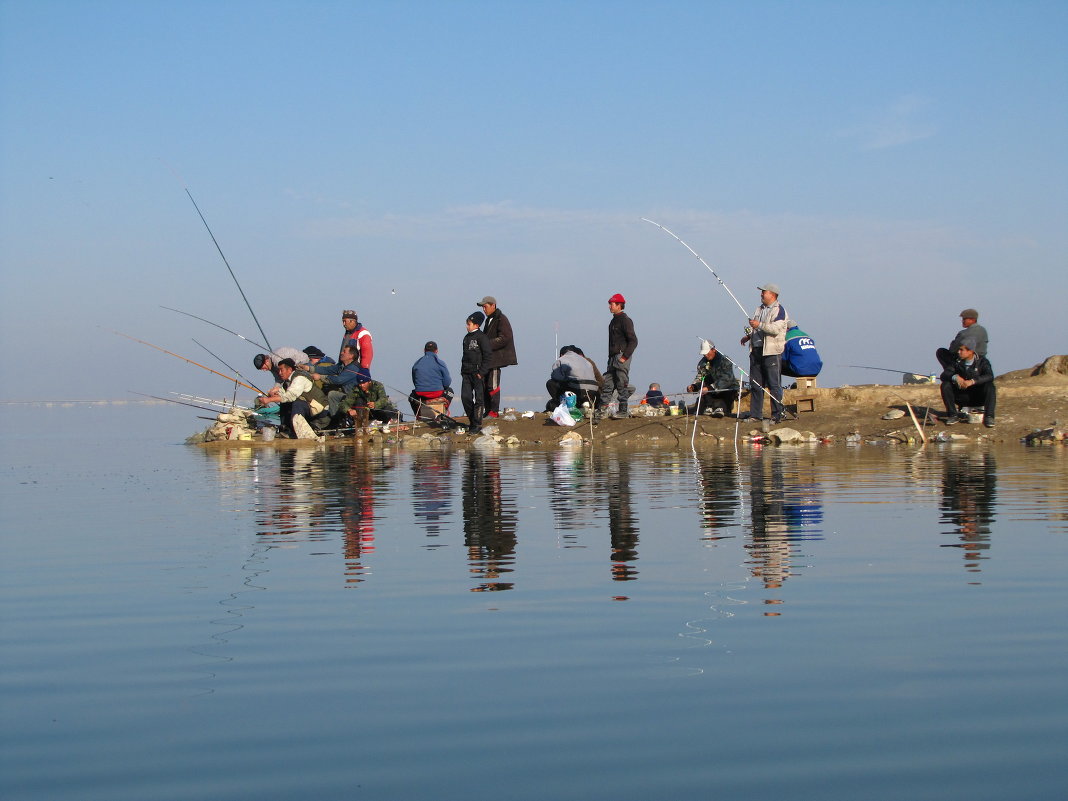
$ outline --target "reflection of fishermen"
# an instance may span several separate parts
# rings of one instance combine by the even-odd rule
[[[631,563],[638,559],[638,530],[637,519],[631,510],[630,470],[630,459],[624,455],[611,457],[606,474],[612,568],[612,580],[617,581],[629,581],[637,579],[638,571]]]
[[[476,592],[510,590],[514,583],[497,581],[505,574],[513,572],[516,547],[517,514],[512,503],[503,498],[499,459],[472,452],[468,454],[463,466],[462,485],[462,504],[465,541],[470,563],[470,572],[482,582],[471,590]]]
[[[997,472],[996,457],[990,451],[976,454],[947,454],[942,461],[943,470],[941,507],[943,521],[952,526],[960,541],[956,543],[945,543],[940,547],[955,547],[963,549],[966,570],[970,572],[980,572],[979,562],[987,559],[979,553],[990,548],[991,525],[995,519],[996,484]]]
[[[719,539],[727,536],[726,529],[731,525],[740,502],[737,480],[738,466],[733,456],[703,457],[700,464],[701,499],[700,506],[701,526],[709,530],[706,540]]]
[[[977,354],[975,341],[965,337],[957,349],[958,356],[954,362],[945,369],[941,375],[941,396],[946,409],[944,420],[946,426],[969,420],[967,415],[959,412],[957,407],[984,407],[983,425],[989,428],[995,427],[996,397],[996,389],[992,367],[986,358]]]
[[[545,408],[550,413],[560,402],[565,392],[572,391],[576,396],[576,402],[579,407],[588,402],[593,408],[596,404],[603,379],[593,362],[585,356],[582,350],[574,345],[565,345],[560,350],[558,360],[553,364],[550,377],[545,386],[551,397]]]
[[[701,393],[693,410],[694,414],[708,413],[715,417],[722,417],[726,414],[730,414],[734,399],[740,386],[734,376],[733,367],[729,360],[717,351],[715,344],[703,339],[701,350],[702,357],[698,364],[696,376],[693,383],[687,387],[687,391]]]
[[[362,561],[375,550],[375,518],[374,513],[376,477],[383,475],[386,464],[372,464],[369,455],[357,452],[347,463],[347,473],[337,477],[338,485],[345,488],[338,495],[343,532],[346,585],[354,585],[364,581],[369,571]]]

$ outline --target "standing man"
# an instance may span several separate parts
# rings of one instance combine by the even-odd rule
[[[473,312],[465,321],[467,331],[462,344],[461,377],[461,402],[468,418],[469,432],[479,434],[484,411],[484,404],[486,396],[484,381],[487,368],[493,354],[490,342],[486,334],[479,329],[485,317],[482,312]]]
[[[966,339],[971,340],[975,346],[974,350],[980,357],[987,357],[988,335],[986,329],[977,322],[979,314],[975,308],[967,308],[960,312],[962,328],[956,335],[948,348],[940,348],[936,350],[936,357],[943,368],[948,368],[956,361],[959,348],[962,342]]]
[[[784,419],[784,408],[782,402],[783,392],[781,384],[781,355],[785,348],[785,336],[787,329],[787,312],[778,302],[780,290],[777,284],[767,283],[758,287],[761,293],[761,304],[749,322],[750,331],[741,339],[741,345],[750,344],[750,412],[740,419],[763,420],[762,412],[765,388],[772,397],[772,422],[779,423]]]
[[[373,345],[371,332],[359,323],[357,313],[352,310],[344,310],[341,315],[344,328],[344,333],[341,345],[351,344],[356,347],[357,357],[357,365],[369,371],[373,357]]]
[[[518,364],[514,344],[512,327],[506,316],[497,308],[496,299],[492,296],[486,296],[475,305],[480,306],[486,317],[483,330],[490,342],[492,355],[484,373],[485,397],[484,408],[488,417],[499,418],[500,398],[500,381],[502,367]]]
[[[632,355],[638,344],[632,320],[624,311],[626,302],[624,296],[616,292],[608,301],[609,310],[612,315],[608,329],[608,364],[603,374],[604,382],[600,397],[601,413],[606,413],[614,393],[618,398],[618,406],[613,418],[622,420],[628,416],[627,401],[634,389],[629,384],[629,375]]]

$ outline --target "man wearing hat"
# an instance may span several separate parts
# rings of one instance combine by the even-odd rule
[[[369,371],[361,370],[358,383],[353,386],[344,397],[338,414],[347,414],[358,428],[364,428],[369,420],[388,423],[400,419],[400,414],[389,397],[383,384],[371,378]]]
[[[984,408],[983,425],[991,429],[995,425],[996,393],[993,370],[987,358],[978,354],[978,343],[965,335],[958,347],[956,359],[941,373],[941,396],[946,408],[944,421],[947,426],[960,422],[968,422],[969,416],[958,411],[958,407],[980,407]]]
[[[733,400],[738,391],[738,381],[734,378],[733,366],[728,359],[718,352],[714,343],[702,339],[701,348],[701,359],[698,364],[696,376],[693,383],[687,387],[687,391],[700,393],[698,401],[693,410],[694,414],[707,413],[714,417],[722,417],[730,412],[733,405]]]
[[[618,402],[614,418],[621,419],[628,417],[628,400],[634,388],[629,384],[629,374],[631,367],[631,360],[638,343],[632,319],[624,312],[626,302],[623,295],[616,293],[608,299],[608,308],[612,315],[608,329],[608,363],[603,375],[603,384],[600,397],[601,412],[606,413],[614,393]]]
[[[324,367],[336,364],[335,360],[325,354],[322,350],[315,346],[309,346],[302,350],[307,355],[309,364],[309,369],[321,366]]]
[[[369,370],[373,359],[373,345],[371,333],[358,321],[358,317],[355,311],[346,309],[342,313],[342,319],[344,330],[341,346],[352,343],[356,348],[358,365],[366,370]]]
[[[447,365],[438,357],[438,344],[432,340],[425,343],[423,356],[413,364],[411,372],[414,389],[409,397],[412,410],[417,419],[436,419],[440,409],[447,416],[453,394],[451,386],[451,378]]]
[[[765,389],[771,396],[772,423],[780,423],[785,415],[782,402],[783,392],[781,384],[781,356],[785,348],[785,336],[788,324],[786,311],[778,302],[780,290],[777,284],[767,283],[757,288],[761,293],[761,303],[750,320],[746,335],[741,340],[741,345],[750,344],[750,411],[740,419],[762,420]]]
[[[310,371],[322,382],[322,389],[326,396],[331,427],[341,422],[339,412],[346,396],[352,388],[369,376],[369,372],[358,365],[356,348],[351,342],[341,347],[341,362],[325,364],[321,362]]]
[[[495,297],[486,295],[477,304],[485,315],[483,330],[490,342],[492,354],[483,374],[485,397],[484,409],[487,417],[499,417],[500,399],[500,381],[502,367],[518,364],[514,344],[512,327],[507,317],[498,309]]]
[[[960,312],[962,327],[948,347],[936,349],[936,357],[943,368],[948,368],[956,360],[959,347],[962,341],[966,338],[972,340],[975,345],[975,351],[979,356],[986,357],[988,347],[988,335],[986,329],[977,322],[979,314],[975,308],[967,308]]]

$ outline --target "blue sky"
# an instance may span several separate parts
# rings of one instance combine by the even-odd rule
[[[520,365],[504,372],[504,395],[540,395],[557,344],[577,343],[598,360],[605,359],[608,296],[622,291],[641,340],[631,376],[641,389],[654,379],[673,391],[691,381],[700,334],[741,362],[744,316],[711,276],[681,245],[639,219],[648,216],[671,228],[699,252],[749,308],[758,302],[757,283],[771,280],[783,287],[782,302],[821,347],[827,384],[896,381],[893,375],[848,368],[852,363],[933,372],[933,350],[953,338],[962,307],[977,306],[989,331],[995,372],[1023,368],[1068,349],[1063,319],[1068,231],[1068,3],[486,2],[0,2],[0,254],[3,276],[0,334],[6,352],[57,366],[27,381],[5,382],[0,399],[128,397],[126,392],[224,394],[228,382],[110,333],[114,328],[218,368],[193,337],[249,375],[254,350],[240,340],[158,306],[181,308],[252,337],[256,328],[183,187],[193,192],[273,345],[336,347],[341,308],[355,308],[376,339],[375,376],[402,390],[425,339],[441,342],[443,358],[456,367],[464,318],[483,294],[495,295],[515,326]]]

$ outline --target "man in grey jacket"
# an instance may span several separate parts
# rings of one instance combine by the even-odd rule
[[[772,396],[772,422],[779,423],[784,418],[783,393],[781,382],[781,355],[785,348],[785,336],[787,328],[787,312],[778,302],[780,290],[777,284],[767,283],[759,287],[762,302],[749,322],[749,329],[741,341],[741,345],[750,344],[750,413],[742,415],[741,419],[763,420],[764,389]]]

